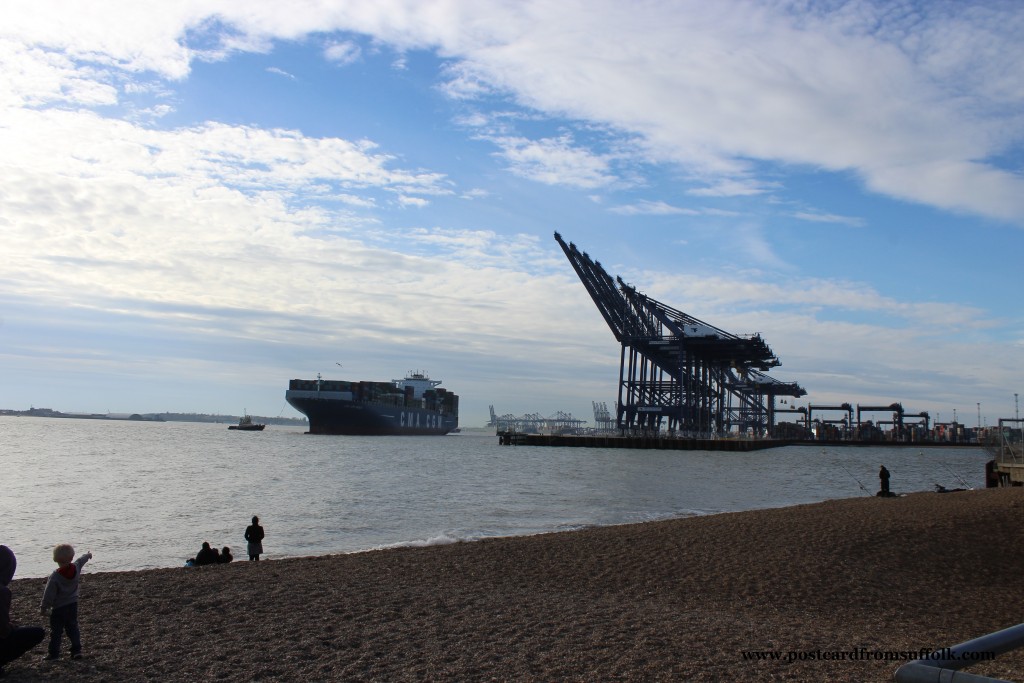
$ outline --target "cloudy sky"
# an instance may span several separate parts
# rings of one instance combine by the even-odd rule
[[[105,1],[5,0],[0,15],[0,408],[104,412],[182,411],[297,416],[283,400],[289,378],[388,380],[419,368],[461,396],[463,425],[484,424],[490,403],[500,413],[567,411],[592,422],[591,402],[615,400],[619,347],[552,237],[555,230],[642,292],[734,334],[761,333],[783,362],[771,375],[806,386],[810,402],[892,403],[973,425],[1015,415],[1014,392],[1024,393],[1024,10],[1019,2],[534,0]]]

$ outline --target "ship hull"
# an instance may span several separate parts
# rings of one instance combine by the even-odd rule
[[[299,393],[289,391],[286,395],[287,402],[309,419],[309,434],[344,435],[444,435],[458,427],[457,417],[426,409],[385,405],[334,398],[321,398],[293,395]]]

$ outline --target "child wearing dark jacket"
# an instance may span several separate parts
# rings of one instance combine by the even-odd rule
[[[66,631],[71,643],[71,657],[76,660],[82,657],[82,649],[78,619],[79,584],[83,565],[92,558],[91,551],[74,560],[75,550],[71,545],[61,544],[54,548],[53,559],[60,566],[49,576],[41,604],[41,612],[44,616],[52,609],[50,616],[51,631],[48,655],[44,658],[51,661],[59,658],[62,635]]]

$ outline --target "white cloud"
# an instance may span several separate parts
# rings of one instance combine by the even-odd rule
[[[862,227],[865,221],[861,218],[837,215],[812,211],[798,211],[791,214],[794,218],[802,221],[824,223],[847,225],[853,227]]]
[[[885,296],[866,283],[790,276],[784,282],[740,274],[730,276],[698,274],[681,275],[651,272],[644,272],[635,278],[651,283],[646,289],[651,296],[668,301],[700,302],[707,315],[735,317],[747,315],[751,311],[785,310],[819,312],[849,311],[877,315],[880,323],[883,316],[901,321],[922,337],[960,334],[991,325],[981,308],[947,303],[916,303]],[[699,317],[703,314],[687,311]]]
[[[449,97],[458,100],[472,100],[495,94],[497,92],[495,86],[478,75],[467,69],[461,64],[450,64],[445,68],[446,75],[439,89]],[[466,125],[474,125],[468,121]]]
[[[482,128],[490,124],[490,118],[481,112],[473,112],[468,114],[455,117],[455,122],[463,126],[471,128]]]
[[[889,11],[887,3],[807,7],[801,5],[737,2],[683,2],[667,5],[560,3],[519,3],[502,8],[456,9],[444,16],[436,4],[409,19],[422,21],[416,36],[458,59],[453,69],[460,97],[509,91],[521,103],[549,113],[602,123],[641,136],[651,159],[681,164],[699,177],[720,179],[696,193],[706,196],[733,196],[765,191],[751,176],[751,160],[768,160],[857,172],[870,188],[885,195],[1024,223],[1024,183],[1015,172],[981,160],[995,157],[1022,141],[1022,81],[1019,68],[1024,49],[1017,37],[1024,26],[1024,11],[1013,5],[983,8],[954,3],[928,3],[903,16]],[[382,28],[376,35],[386,41],[394,31]]]
[[[120,69],[134,73],[153,71],[167,78],[180,79],[188,74],[191,60],[197,55],[180,40],[188,29],[198,27],[217,13],[217,8],[206,3],[188,2],[155,4],[123,2],[110,2],[88,6],[73,2],[31,2],[27,0],[14,0],[0,4],[0,38],[12,39],[41,53],[63,54],[77,63]]]
[[[233,50],[268,50],[272,42],[340,29],[360,32],[399,50],[433,47],[450,60],[449,92],[464,98],[502,92],[541,112],[604,124],[641,138],[651,160],[680,164],[698,177],[719,179],[697,193],[718,196],[764,191],[751,179],[751,160],[769,160],[857,172],[872,190],[902,199],[1024,223],[1024,183],[1015,170],[990,162],[1024,140],[1024,77],[1017,66],[1024,60],[1024,9],[1012,4],[982,6],[937,2],[894,13],[885,2],[811,6],[731,0],[639,5],[607,1],[523,2],[504,5],[354,0],[342,4],[187,2],[154,6],[113,2],[98,6],[67,3],[56,13],[47,3],[9,2],[0,11],[0,38],[15,39],[23,66],[28,44],[32,65],[6,78],[6,89],[23,99],[109,102],[114,97],[109,77],[95,70],[149,71],[182,79],[198,54],[214,59]],[[577,180],[588,186],[607,181],[607,171],[599,168]],[[350,42],[328,49],[345,61],[359,52]],[[509,151],[529,156],[533,150],[518,144]],[[183,36],[202,36],[191,49]]]
[[[373,206],[372,198],[353,194],[352,190],[396,192],[401,201],[415,204],[419,199],[409,193],[447,194],[442,175],[393,169],[390,157],[372,154],[372,145],[328,138],[312,139],[291,131],[271,131],[216,125],[162,133],[80,112],[8,110],[0,116],[0,146],[4,147],[6,164],[0,167],[0,206],[4,208],[6,275],[25,282],[10,289],[11,293],[67,297],[73,292],[90,292],[90,301],[106,295],[141,301],[181,297],[182,302],[210,304],[219,299],[241,306],[264,269],[236,274],[238,279],[211,290],[208,285],[222,280],[233,262],[244,268],[254,258],[292,260],[300,250],[314,247],[303,235],[314,229],[329,228],[347,216],[295,200],[296,191],[336,198],[351,207]],[[199,281],[194,277],[203,264],[214,268]],[[74,261],[83,268],[55,268],[53,264]]]
[[[561,184],[582,188],[594,188],[607,186],[616,181],[610,167],[611,157],[591,153],[584,148],[575,146],[570,136],[564,135],[558,138],[546,138],[538,140],[531,140],[519,137],[499,137],[490,139],[501,148],[500,156],[508,162],[510,170],[520,176],[551,185]]]
[[[663,201],[659,201],[642,200],[633,204],[616,206],[609,209],[612,213],[623,215],[687,215],[691,216],[700,215],[701,212],[693,209],[678,207],[669,204]]]
[[[35,106],[54,103],[66,103],[84,106],[100,106],[114,104],[118,99],[116,88],[110,84],[110,75],[98,69],[78,64],[64,54],[27,45],[0,37],[0,94],[0,106]]]
[[[269,67],[265,70],[269,73],[283,76],[292,80],[295,80],[295,76],[292,74],[284,70],[277,67]]]
[[[400,195],[398,199],[399,203],[404,206],[415,207],[423,207],[429,204],[427,200],[421,197],[412,197],[404,195]]]
[[[350,41],[346,41],[338,43],[332,43],[326,46],[324,50],[325,59],[339,66],[343,66],[351,64],[359,60],[361,56],[361,50],[358,45]]]
[[[758,195],[764,193],[767,189],[764,183],[760,181],[749,179],[730,178],[718,181],[710,186],[694,188],[687,190],[687,194],[694,196],[709,197],[733,197]]]

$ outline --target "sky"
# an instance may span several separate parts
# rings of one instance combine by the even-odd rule
[[[760,333],[782,362],[769,375],[807,388],[802,404],[892,404],[973,426],[1014,416],[1024,379],[1024,4],[1014,1],[481,0],[125,1],[4,0],[0,10],[0,408],[47,407],[68,412],[186,412],[299,416],[283,399],[290,378],[388,381],[420,369],[460,396],[462,425],[484,425],[491,404],[499,414],[568,412],[593,424],[593,401],[614,405],[620,348],[552,236],[555,231],[646,295],[734,334]]]

